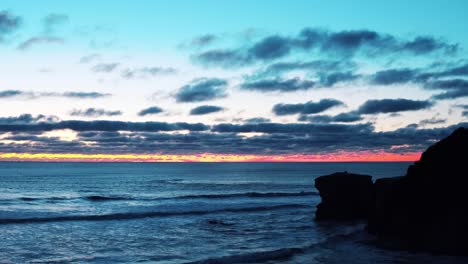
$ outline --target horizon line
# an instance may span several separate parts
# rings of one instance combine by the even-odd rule
[[[60,162],[115,163],[121,162],[124,163],[169,163],[210,163],[222,162],[226,163],[247,162],[256,163],[267,162],[331,162],[413,162],[419,160],[421,153],[417,152],[402,153],[376,152],[363,151],[357,152],[344,152],[340,152],[325,154],[280,154],[276,155],[258,154],[220,154],[210,153],[188,154],[137,154],[133,153],[119,154],[113,154],[97,153],[93,154],[77,153],[0,153],[0,162]]]

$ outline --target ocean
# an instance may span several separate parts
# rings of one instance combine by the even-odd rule
[[[364,226],[363,222],[338,223],[317,223],[313,221],[316,206],[321,200],[314,186],[314,179],[319,176],[340,171],[368,174],[376,178],[404,175],[409,163],[59,163],[1,162],[0,167],[0,263],[365,263],[468,263],[468,259],[463,257],[435,256],[422,253],[393,251],[377,247],[372,237],[362,231]]]

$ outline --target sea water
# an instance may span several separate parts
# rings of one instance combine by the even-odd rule
[[[404,175],[409,163],[52,163],[2,162],[0,166],[0,263],[414,263],[422,261],[428,263],[468,263],[466,258],[430,255],[419,253],[391,251],[377,247],[372,238],[363,231],[364,223],[357,222],[343,223],[317,223],[313,221],[316,206],[321,200],[314,186],[314,179],[318,176],[340,171],[368,174],[377,178]]]

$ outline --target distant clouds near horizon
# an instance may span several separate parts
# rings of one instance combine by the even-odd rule
[[[439,28],[431,30],[418,24],[424,16],[438,12],[449,22],[463,3],[455,1],[439,11],[430,6],[426,12],[403,2],[388,3],[393,9],[411,10],[416,14],[403,18],[407,26],[390,22],[395,18],[383,12],[380,18],[369,16],[366,28],[352,21],[362,21],[366,1],[355,4],[364,10],[348,18],[346,25],[317,14],[314,24],[302,22],[310,16],[297,12],[298,6],[311,11],[315,4],[304,1],[295,1],[296,6],[274,3],[260,20],[263,26],[255,29],[255,19],[250,26],[234,9],[221,24],[214,9],[199,10],[211,24],[207,25],[191,10],[191,15],[175,12],[172,17],[151,15],[141,8],[161,9],[163,5],[170,11],[175,5],[149,2],[138,8],[140,16],[124,16],[120,22],[114,18],[126,13],[127,4],[119,3],[110,11],[100,4],[95,5],[95,11],[106,11],[103,16],[84,18],[88,11],[75,9],[75,3],[50,3],[48,11],[21,6],[17,2],[7,1],[4,10],[0,9],[0,53],[8,60],[0,63],[0,72],[7,73],[1,81],[0,100],[6,109],[0,118],[0,144],[2,153],[96,153],[119,154],[125,153],[198,154],[203,153],[239,155],[323,155],[368,152],[402,155],[418,153],[434,141],[448,135],[456,127],[467,126],[468,78],[468,37],[453,33],[461,27],[447,22],[445,31]],[[279,24],[275,15],[282,9],[289,14],[290,24]],[[236,5],[257,10],[261,4],[240,1]],[[324,3],[322,8],[333,7],[334,3]],[[165,29],[162,24],[171,25],[171,32]],[[202,0],[196,9],[206,5]]]

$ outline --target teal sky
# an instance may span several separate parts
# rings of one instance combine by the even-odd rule
[[[320,131],[358,129],[356,133],[399,133],[405,129],[412,129],[417,133],[433,133],[437,135],[467,121],[468,63],[467,59],[468,37],[466,30],[468,5],[466,1],[252,1],[123,1],[52,1],[0,0],[0,98],[3,107],[0,128],[4,133],[0,138],[6,152],[15,150],[30,152],[44,151],[50,142],[35,144],[43,147],[27,149],[24,144],[56,137],[58,147],[50,152],[64,152],[63,142],[74,142],[77,152],[110,152],[107,147],[100,148],[100,139],[87,141],[81,133],[88,131],[108,131],[101,128],[79,129],[61,124],[55,129],[45,129],[38,124],[74,120],[91,123],[97,120],[124,122],[200,123],[210,127],[202,132],[183,129],[169,130],[170,134],[203,133],[209,135],[228,133],[236,139],[270,140],[286,133],[245,126],[253,122],[283,125],[305,125]],[[273,153],[299,153],[314,154],[324,147],[315,141],[307,149],[288,147],[279,143],[247,150],[239,145],[233,146],[234,152]],[[150,138],[140,133],[162,133],[158,129],[146,131],[114,129],[123,137]],[[397,143],[412,151],[419,151],[429,140],[415,143],[403,138]],[[222,152],[200,137],[200,144],[194,152]],[[327,145],[328,151],[354,151],[358,144],[340,149],[335,142]],[[221,132],[214,127],[223,124],[236,125],[236,129]],[[31,136],[31,129],[41,133],[24,140],[12,137],[16,133]],[[35,128],[14,128],[11,124],[39,126]],[[167,152],[188,152],[182,145]],[[288,64],[288,70],[275,71],[279,64]],[[305,39],[307,32],[312,32],[317,39]],[[131,145],[131,151],[140,152],[137,145]],[[300,135],[290,135],[285,144]],[[378,150],[390,151],[390,146]],[[30,115],[31,119],[25,121],[25,115]],[[157,139],[147,144],[158,144]],[[155,152],[167,151],[162,147]],[[345,114],[352,119],[342,119]]]

